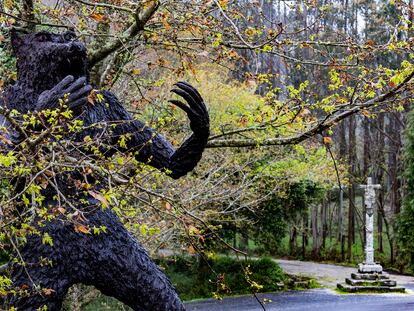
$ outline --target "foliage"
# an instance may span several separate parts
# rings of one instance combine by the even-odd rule
[[[15,60],[12,54],[11,49],[6,42],[8,35],[5,29],[0,28],[0,63],[2,64],[0,67],[0,92],[7,84],[16,79],[15,64]]]
[[[280,268],[275,261],[269,258],[263,258],[256,260],[240,260],[230,257],[213,257],[209,258],[191,257],[183,257],[179,256],[174,258],[169,258],[162,260],[159,264],[165,268],[165,272],[171,279],[182,299],[187,300],[210,297],[219,297],[223,295],[246,294],[253,292],[264,292],[277,291],[283,288],[283,282],[287,281],[287,277]]]
[[[296,223],[298,219],[302,218],[307,216],[309,207],[321,200],[325,193],[322,185],[310,180],[304,179],[296,183],[291,183],[285,193],[275,196],[261,204],[257,211],[253,214],[249,215],[253,222],[253,227],[251,228],[256,246],[260,248],[264,253],[277,254],[280,248],[282,240],[287,234],[288,225]]]
[[[410,108],[410,111],[407,115],[407,128],[405,132],[404,161],[405,165],[403,175],[402,177],[405,179],[406,188],[404,192],[403,205],[403,209],[399,217],[398,226],[398,237],[401,244],[401,255],[408,264],[411,271],[414,271],[414,167],[413,163],[414,155],[414,110]]]

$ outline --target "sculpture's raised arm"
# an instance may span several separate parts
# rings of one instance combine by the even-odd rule
[[[118,100],[112,93],[105,91],[101,92],[105,99],[98,108],[95,104],[93,114],[86,113],[85,122],[85,126],[89,126],[104,121],[116,123],[110,137],[108,144],[114,147],[113,150],[117,150],[123,152],[132,152],[139,162],[147,163],[155,168],[168,171],[171,177],[176,179],[184,175],[193,169],[201,159],[202,153],[205,148],[209,134],[209,118],[207,110],[202,98],[195,88],[185,82],[179,82],[172,91],[185,99],[188,105],[178,100],[171,100],[170,102],[184,110],[190,119],[190,127],[194,133],[176,150],[169,141],[139,120],[134,120]],[[126,147],[121,147],[118,142],[122,136],[127,137],[125,141]],[[111,119],[106,119],[109,115]]]

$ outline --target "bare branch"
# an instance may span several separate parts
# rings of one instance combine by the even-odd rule
[[[100,7],[112,9],[120,11],[124,11],[130,13],[134,13],[134,10],[130,9],[130,8],[114,5],[106,3],[88,2],[89,1],[79,0],[70,0],[73,2],[77,2],[86,5],[96,7]]]
[[[159,0],[152,0],[148,2],[146,6],[140,7],[135,11],[134,16],[135,21],[124,33],[119,36],[116,40],[109,42],[100,49],[94,52],[90,53],[89,58],[89,63],[91,67],[108,56],[110,54],[117,50],[133,39],[140,31],[144,30],[146,24],[152,17],[157,10],[159,6]]]

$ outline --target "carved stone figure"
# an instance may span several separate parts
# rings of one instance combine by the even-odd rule
[[[13,48],[17,58],[18,79],[16,84],[6,89],[0,100],[0,106],[24,113],[59,107],[59,99],[69,93],[67,105],[72,109],[75,116],[83,121],[84,130],[71,139],[80,142],[87,136],[100,139],[105,146],[103,153],[105,157],[110,157],[117,151],[133,154],[137,160],[167,172],[173,178],[179,178],[193,169],[201,158],[209,136],[209,115],[199,92],[186,82],[178,82],[172,91],[184,98],[188,105],[176,100],[170,101],[188,114],[193,135],[176,150],[166,139],[138,120],[134,120],[114,95],[107,91],[102,91],[103,100],[90,105],[87,100],[92,87],[90,83],[86,49],[73,32],[58,34],[43,32],[23,34],[13,30],[11,34]],[[66,196],[79,202],[78,210],[87,211],[85,222],[90,228],[105,226],[107,234],[93,235],[75,231],[73,224],[69,224],[58,217],[38,228],[41,233],[47,232],[53,240],[53,246],[42,243],[42,235],[27,235],[27,243],[19,249],[26,266],[14,264],[11,272],[14,285],[21,290],[9,300],[9,305],[21,310],[36,310],[45,305],[49,311],[59,310],[70,286],[79,283],[94,286],[106,295],[113,296],[135,310],[185,310],[175,290],[168,279],[152,261],[146,251],[128,232],[115,214],[110,209],[92,208],[102,205],[98,200],[76,189],[73,181],[81,177],[81,172],[75,171],[55,177],[60,190]],[[57,205],[56,196],[57,190],[49,185],[43,192],[45,198],[43,205],[51,209]],[[8,139],[16,145],[23,139],[1,115],[0,124],[9,129]],[[105,188],[104,181],[89,177],[88,182],[96,188]],[[127,133],[129,137],[121,148],[118,142],[119,138]],[[45,295],[38,288],[50,289]],[[45,258],[51,261],[51,265],[44,265]],[[21,189],[24,185],[16,185]]]

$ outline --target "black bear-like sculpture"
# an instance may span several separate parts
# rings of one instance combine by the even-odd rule
[[[148,163],[159,170],[167,170],[172,178],[179,178],[194,168],[201,157],[209,136],[209,119],[207,110],[199,93],[187,83],[180,81],[172,91],[181,96],[187,101],[188,105],[178,101],[170,101],[188,114],[193,135],[176,151],[169,142],[139,121],[133,120],[115,96],[107,91],[102,91],[104,100],[91,105],[87,103],[87,97],[92,88],[89,84],[89,76],[86,49],[76,38],[73,32],[58,34],[43,32],[24,34],[13,31],[12,36],[12,45],[17,57],[18,80],[15,85],[5,90],[0,105],[24,113],[31,111],[59,107],[59,99],[69,92],[68,105],[83,121],[85,129],[74,139],[81,141],[86,136],[104,138],[106,146],[115,146],[105,151],[105,156],[110,156],[117,151],[132,152],[138,161]],[[135,310],[185,310],[175,290],[167,278],[151,260],[146,251],[137,243],[110,209],[95,208],[93,212],[88,212],[86,222],[91,227],[105,226],[108,234],[94,235],[76,232],[73,225],[67,223],[58,218],[46,223],[44,227],[38,228],[42,232],[47,232],[53,238],[53,246],[43,244],[41,235],[28,235],[26,244],[20,249],[20,253],[27,266],[14,265],[11,272],[14,285],[30,295],[19,293],[10,299],[9,305],[21,310],[36,310],[45,305],[49,311],[57,310],[61,308],[64,297],[71,285],[81,283],[94,286],[103,293],[116,298]],[[66,176],[58,176],[59,185],[66,195],[76,198],[76,190]],[[50,207],[56,204],[56,191],[49,186],[44,192],[46,198],[43,204]],[[79,202],[89,202],[78,209],[100,205],[98,201],[89,197],[79,197]],[[130,135],[122,149],[117,143],[120,135]],[[9,130],[11,141],[18,142],[21,137]],[[117,124],[104,129],[92,125],[100,123]],[[45,258],[50,259],[53,266],[40,264]],[[37,289],[49,288],[47,295]],[[10,127],[4,119],[0,117],[0,123]],[[71,172],[72,176],[79,173]]]

